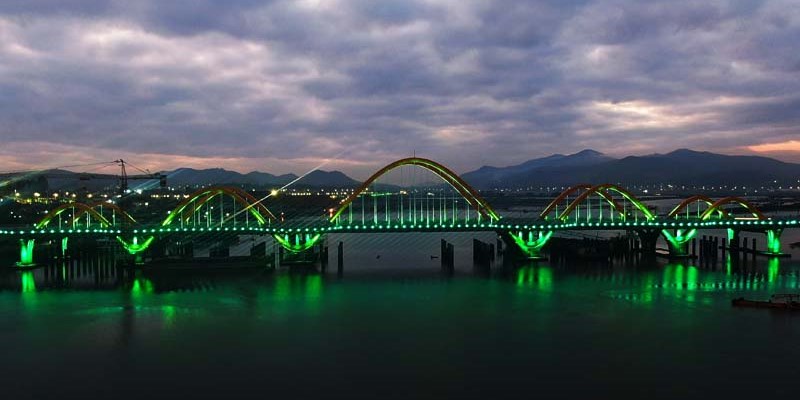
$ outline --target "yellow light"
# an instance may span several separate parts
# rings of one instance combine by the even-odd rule
[[[270,196],[274,197],[278,195],[279,191],[276,189],[272,189],[270,192]]]

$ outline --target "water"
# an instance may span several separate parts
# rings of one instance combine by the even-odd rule
[[[225,398],[254,392],[261,397],[347,396],[352,397],[465,397],[469,398],[611,396],[674,398],[720,396],[743,397],[794,394],[800,354],[800,314],[757,309],[731,308],[732,297],[767,298],[771,293],[800,292],[800,263],[794,259],[719,262],[713,266],[668,263],[664,260],[636,263],[552,265],[543,262],[511,270],[493,269],[490,275],[474,272],[465,239],[457,239],[457,270],[451,277],[440,272],[437,260],[428,257],[439,248],[437,241],[398,238],[420,246],[413,251],[388,251],[374,243],[347,243],[345,276],[337,277],[335,265],[326,274],[296,271],[231,270],[125,271],[96,260],[78,265],[22,272],[8,269],[0,271],[0,345],[3,398],[101,397],[114,398]]]

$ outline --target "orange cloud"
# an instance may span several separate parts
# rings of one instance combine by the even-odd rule
[[[790,140],[785,142],[773,143],[769,143],[757,145],[748,146],[748,149],[755,152],[800,152],[800,141],[796,140]]]

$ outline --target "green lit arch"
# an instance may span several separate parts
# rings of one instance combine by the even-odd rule
[[[590,184],[577,184],[563,191],[555,198],[547,206],[540,214],[540,219],[547,219],[548,215],[555,210],[558,205],[569,196],[581,190],[586,191],[591,190],[594,186]],[[596,193],[600,196],[620,213],[622,214],[624,210],[621,205],[617,202],[606,192],[601,190]]]
[[[609,191],[617,193],[630,202],[645,216],[647,220],[651,220],[655,218],[655,215],[647,208],[648,207],[625,189],[615,184],[606,183],[606,184],[595,185],[578,196],[562,213],[559,217],[561,220],[565,220],[576,208],[579,205],[585,201],[590,195],[595,194],[599,195],[601,191]]]
[[[707,196],[701,195],[694,195],[684,200],[673,208],[667,216],[669,218],[677,217],[684,210],[692,204],[696,202],[702,202],[706,204],[709,208],[714,205],[715,201]],[[726,214],[725,210],[720,208],[718,211],[721,217],[725,216]]]
[[[742,198],[734,196],[730,196],[721,199],[715,202],[699,217],[704,220],[708,219],[716,211],[721,210],[723,206],[731,204],[738,204],[744,208],[754,216],[758,220],[770,219],[752,204]]]
[[[111,226],[111,223],[91,206],[84,203],[76,202],[62,204],[49,212],[33,225],[38,229],[46,227],[52,219],[58,216],[66,210],[75,208],[73,209],[79,210],[83,213],[88,213],[98,221],[102,226],[107,227]]]
[[[424,158],[412,157],[399,160],[387,165],[376,172],[365,181],[349,196],[342,202],[337,210],[330,219],[331,222],[335,221],[348,206],[360,195],[367,190],[372,183],[385,174],[394,169],[403,166],[416,166],[427,170],[435,174],[447,183],[454,189],[481,215],[492,220],[498,220],[501,218],[477,192],[455,173],[446,167],[434,161]]]
[[[256,198],[242,189],[236,187],[220,186],[215,186],[196,191],[180,202],[170,213],[162,223],[162,226],[170,225],[180,214],[184,220],[189,218],[203,205],[217,196],[226,195],[234,199],[234,201],[246,207],[249,212],[255,217],[259,224],[266,224],[268,220],[277,221],[277,218]]]
[[[97,210],[98,207],[110,208],[114,211],[118,212],[127,223],[134,224],[136,223],[136,220],[128,213],[123,209],[117,205],[113,203],[104,202],[100,201],[102,202],[97,202],[87,205],[91,208]],[[75,214],[74,219],[77,220],[88,212],[84,209],[80,209],[80,211]],[[103,214],[97,212],[101,215]]]

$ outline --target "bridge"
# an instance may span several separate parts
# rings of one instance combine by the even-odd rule
[[[333,204],[323,212],[288,217],[274,215],[269,206],[275,191],[261,200],[239,187],[211,186],[187,195],[161,221],[142,223],[113,202],[107,201],[93,203],[65,202],[49,211],[38,220],[21,225],[0,227],[0,243],[12,241],[19,244],[20,256],[16,266],[34,266],[34,251],[37,241],[59,241],[63,252],[72,238],[112,241],[132,255],[139,256],[158,243],[233,235],[270,236],[289,253],[309,252],[326,234],[338,233],[372,234],[390,232],[496,232],[506,244],[524,258],[536,259],[555,233],[571,231],[625,231],[637,237],[644,251],[655,252],[659,237],[663,237],[674,257],[688,256],[688,245],[703,230],[726,230],[731,243],[738,242],[739,232],[763,233],[767,246],[761,253],[770,256],[782,256],[780,238],[783,230],[800,226],[798,219],[770,217],[746,200],[738,197],[711,198],[701,195],[688,197],[667,213],[659,215],[625,188],[611,183],[574,185],[553,198],[541,213],[533,217],[502,216],[478,192],[447,167],[426,158],[411,157],[396,161],[380,169],[343,199],[332,199]],[[378,179],[402,167],[422,168],[435,175],[447,191],[380,189]]]

